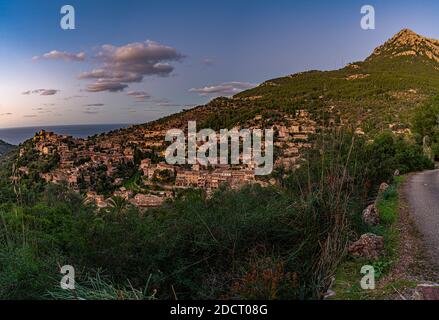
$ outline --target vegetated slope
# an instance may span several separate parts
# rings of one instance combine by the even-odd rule
[[[405,28],[374,51],[371,56],[362,62],[355,62],[339,70],[331,71],[309,71],[267,81],[253,89],[245,91],[231,98],[218,98],[205,105],[160,119],[149,124],[153,129],[155,125],[174,127],[184,127],[188,120],[197,120],[202,126],[216,129],[245,124],[259,114],[270,116],[278,114],[293,114],[297,110],[309,110],[315,119],[326,120],[328,110],[338,116],[342,123],[372,134],[387,128],[392,124],[405,128],[410,128],[412,110],[435,94],[439,88],[439,41],[423,37]]]
[[[1,140],[0,141],[0,157],[1,157],[7,153],[14,148],[14,146],[5,142]]]

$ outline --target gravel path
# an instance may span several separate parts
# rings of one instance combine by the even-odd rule
[[[437,267],[439,267],[439,170],[435,170],[433,171],[427,171],[417,174],[411,176],[405,185],[405,195],[410,207],[410,214],[415,223],[417,228],[423,237],[429,260]]]

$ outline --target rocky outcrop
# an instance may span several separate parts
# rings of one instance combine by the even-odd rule
[[[363,79],[368,77],[371,75],[369,74],[354,74],[349,76],[345,79],[349,81],[360,79]]]
[[[375,260],[379,258],[382,253],[384,249],[384,238],[371,233],[367,233],[362,235],[359,240],[355,242],[349,246],[348,251],[351,256],[358,257]]]
[[[435,39],[430,39],[419,35],[408,29],[403,29],[383,45],[375,49],[372,55],[367,60],[382,56],[388,56],[392,58],[407,56],[417,57],[424,57],[435,62],[439,62],[439,41]]]
[[[380,185],[377,197],[373,204],[371,204],[363,211],[362,215],[362,219],[365,224],[369,226],[375,226],[380,224],[380,214],[379,210],[377,206],[380,199],[383,194],[388,190],[390,186],[386,183],[384,182]]]
[[[389,188],[390,187],[387,183],[383,182],[380,186],[379,188],[378,195],[379,196],[386,192]]]
[[[363,211],[362,215],[362,219],[365,224],[371,226],[375,226],[379,224],[380,224],[380,216],[379,211],[376,205],[375,204],[371,204]]]

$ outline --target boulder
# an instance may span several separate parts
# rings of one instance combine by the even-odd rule
[[[384,249],[384,238],[371,233],[367,233],[362,235],[359,240],[353,243],[349,246],[348,251],[351,256],[377,260],[382,253]]]
[[[375,204],[371,204],[363,211],[362,216],[363,221],[366,225],[373,226],[380,224],[380,216],[379,211],[376,205]]]
[[[383,182],[380,186],[379,188],[378,195],[380,195],[387,191],[390,186],[387,183]]]

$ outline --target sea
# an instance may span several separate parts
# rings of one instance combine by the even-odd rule
[[[43,129],[49,132],[53,132],[60,135],[67,135],[79,138],[86,138],[94,135],[111,131],[118,129],[122,129],[131,126],[130,124],[95,124],[97,125],[88,124],[86,125],[72,125],[50,126],[32,127],[10,128],[0,128],[0,139],[12,145],[17,145],[33,137],[36,133]]]

